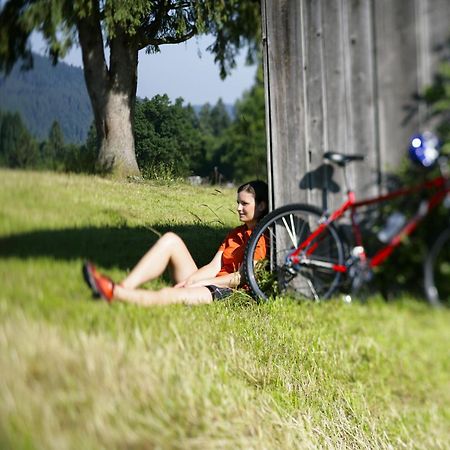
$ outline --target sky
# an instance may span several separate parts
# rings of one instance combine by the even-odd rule
[[[181,44],[161,46],[161,53],[147,55],[144,50],[139,53],[138,78],[137,95],[142,98],[146,97],[151,98],[158,94],[167,94],[172,101],[181,96],[188,103],[195,105],[201,105],[206,103],[215,104],[220,97],[227,104],[232,104],[242,96],[243,92],[253,85],[257,66],[245,66],[245,51],[238,57],[237,66],[225,80],[221,80],[219,74],[219,68],[214,62],[214,57],[206,49],[213,39],[210,35],[189,39],[191,40]],[[73,65],[82,67],[80,48],[74,48],[63,61]],[[41,54],[45,53],[45,46],[39,36],[34,34],[32,40],[33,50]]]

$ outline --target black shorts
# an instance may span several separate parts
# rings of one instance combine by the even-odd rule
[[[220,300],[222,300],[228,297],[233,293],[233,289],[220,287],[213,285],[208,285],[206,286],[205,286],[211,293],[213,301]]]

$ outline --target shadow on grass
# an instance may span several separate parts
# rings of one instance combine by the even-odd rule
[[[123,270],[133,267],[141,257],[157,240],[159,235],[167,231],[172,231],[176,233],[183,239],[190,250],[194,259],[200,267],[210,261],[227,233],[228,228],[212,227],[197,225],[177,226],[157,226],[151,229],[142,227],[131,228],[125,227],[95,227],[73,228],[57,230],[41,230],[18,234],[0,238],[0,258],[18,257],[26,259],[31,258],[48,257],[60,260],[88,259],[104,267],[117,267]]]

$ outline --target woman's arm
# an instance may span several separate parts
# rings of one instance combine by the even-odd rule
[[[222,251],[218,251],[213,258],[210,263],[200,268],[189,277],[185,280],[175,285],[174,287],[186,287],[203,286],[209,283],[203,284],[202,281],[214,278],[221,269]]]
[[[199,280],[199,281],[189,286],[190,287],[198,287],[202,286],[213,285],[218,287],[222,287],[235,288],[239,287],[241,279],[241,275],[239,271],[238,271],[231,274]]]

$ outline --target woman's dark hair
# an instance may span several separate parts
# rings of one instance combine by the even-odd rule
[[[268,184],[261,180],[251,180],[253,181],[247,182],[242,185],[237,189],[237,193],[243,192],[249,192],[254,196],[256,203],[265,202],[266,208],[260,216],[261,218],[268,213]]]

